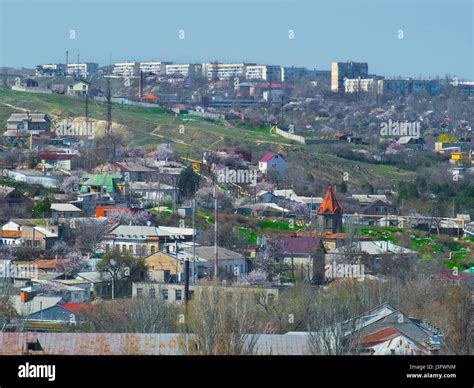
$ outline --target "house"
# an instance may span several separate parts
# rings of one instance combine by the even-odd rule
[[[273,152],[269,152],[262,157],[259,161],[258,166],[259,171],[265,174],[275,174],[281,177],[285,175],[286,169],[286,163],[282,155]]]
[[[119,225],[108,233],[104,238],[102,242],[103,249],[107,252],[117,250],[130,253],[135,256],[147,256],[166,249],[167,244],[174,244],[178,242],[191,241],[193,234],[193,229],[189,228],[167,227],[163,226],[159,227],[149,226],[127,225]]]
[[[60,180],[58,175],[47,172],[40,171],[31,169],[17,169],[13,170],[7,170],[7,176],[12,179],[19,182],[24,182],[30,185],[40,185],[47,188],[59,188],[60,184]]]
[[[219,268],[229,274],[236,277],[247,274],[249,271],[249,266],[245,257],[240,253],[221,247],[217,247],[217,255]],[[213,271],[215,260],[215,246],[197,246],[195,249],[196,257],[198,261],[197,267],[198,277],[207,275]],[[184,251],[186,255],[192,259],[193,248],[185,248]]]
[[[13,187],[6,186],[0,185],[0,219],[2,215],[12,215],[20,213],[22,210],[26,212],[30,211],[32,207],[31,201],[26,197],[17,189]]]
[[[59,240],[59,230],[58,226],[42,226],[28,225],[24,224],[26,225],[22,225],[22,237],[23,245],[27,247],[45,249],[51,249]]]
[[[425,320],[410,317],[388,303],[384,303],[359,316],[342,323],[341,326],[347,329],[348,338],[352,338],[352,346],[354,353],[360,354],[379,355],[432,355],[437,354],[441,351],[443,334],[440,329],[431,324]]]
[[[88,82],[83,80],[81,80],[68,85],[67,92],[68,95],[79,97],[84,97],[90,94],[91,88],[91,83]]]
[[[89,193],[100,193],[109,195],[112,198],[122,195],[126,195],[126,183],[122,178],[122,174],[111,174],[105,173],[103,174],[86,174],[82,175],[83,182],[80,189],[80,193],[84,194]]]
[[[51,121],[48,115],[44,113],[31,113],[28,112],[24,113],[12,113],[7,122],[7,130],[13,130],[18,131],[21,133],[34,134],[38,134],[41,132],[49,132],[51,125]]]
[[[145,202],[152,203],[160,203],[164,201],[174,199],[175,203],[179,201],[179,188],[176,186],[172,186],[164,183],[158,182],[130,182],[130,190],[132,191],[134,198],[137,198]]]
[[[359,240],[347,245],[341,246],[326,253],[326,264],[350,264],[355,263],[364,265],[364,273],[376,273],[386,275],[390,275],[397,271],[408,271],[415,267],[418,259],[418,252],[399,246],[389,241],[381,241]]]
[[[422,150],[424,146],[425,142],[423,138],[422,137],[406,136],[401,136],[397,141],[398,144],[410,149],[417,150]]]
[[[318,284],[322,284],[324,281],[323,274],[324,276],[325,255],[326,251],[322,241],[319,237],[280,237],[282,251],[284,256],[284,262],[291,267],[292,277],[294,278],[296,274],[300,274],[301,279],[306,279]]]
[[[278,201],[278,196],[268,191],[263,191],[258,192],[257,195],[261,202],[266,203],[277,203]]]
[[[282,217],[294,216],[294,212],[290,210],[277,205],[277,204],[271,202],[267,203],[259,203],[253,204],[243,205],[237,208],[235,212],[236,214],[257,216]]]
[[[64,203],[52,203],[50,209],[51,213],[51,217],[54,219],[65,218],[77,217],[78,216],[82,213],[82,210],[72,204]]]
[[[115,162],[115,165],[122,174],[123,172],[124,180],[132,182],[142,182],[149,181],[155,174],[155,170],[151,168],[142,165],[138,163],[130,162]]]
[[[43,152],[38,154],[38,158],[40,159],[42,164],[46,164],[51,165],[52,169],[69,171],[73,170],[78,166],[79,156],[80,155],[72,153],[56,152]]]
[[[172,277],[176,281],[178,274],[183,272],[183,259],[178,259],[167,254],[162,252],[157,252],[145,258],[145,263],[147,267],[147,276],[149,281],[166,283],[171,281]],[[192,273],[189,277],[193,278]]]
[[[96,271],[88,271],[86,272],[80,272],[76,275],[76,279],[80,280],[89,284],[90,288],[91,297],[97,297],[105,299],[110,299],[112,294],[112,288],[111,275],[106,272],[101,273]]]

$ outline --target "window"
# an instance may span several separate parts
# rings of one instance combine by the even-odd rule
[[[129,247],[129,251],[132,255],[133,253],[133,245],[130,244]]]
[[[141,288],[137,288],[137,297],[139,298],[141,297],[143,293],[143,289]]]
[[[154,254],[155,252],[155,247],[153,244],[151,247],[151,254]]]
[[[164,300],[168,300],[168,289],[163,289],[162,293],[163,299]]]
[[[151,288],[150,291],[150,297],[151,299],[155,299],[156,297],[156,292],[155,288]]]
[[[175,290],[175,300],[177,301],[181,301],[182,299],[182,290]]]

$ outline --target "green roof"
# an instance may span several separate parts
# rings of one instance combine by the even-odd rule
[[[114,181],[123,179],[121,174],[85,174],[81,176],[84,180],[83,184],[82,184],[80,192],[82,193],[86,193],[88,192],[87,188],[93,186],[106,187],[106,193],[115,193],[115,186]]]

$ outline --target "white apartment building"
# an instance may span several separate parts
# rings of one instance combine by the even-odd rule
[[[219,80],[232,78],[235,77],[245,77],[245,70],[247,66],[254,66],[257,64],[233,63],[207,63],[203,65],[203,72],[205,76],[209,79],[218,78]]]
[[[139,71],[140,67],[140,63],[138,62],[132,61],[134,62],[129,62],[115,63],[112,71],[112,75],[116,77],[133,77],[138,76]]]
[[[202,64],[174,64],[170,63],[165,66],[165,74],[170,77],[177,76],[187,77],[191,77],[195,75],[202,75],[202,68],[203,68]]]
[[[67,75],[71,76],[82,77],[89,77],[97,75],[99,67],[97,63],[69,63],[71,64],[67,64],[67,69],[66,71]]]
[[[348,79],[344,80],[345,93],[368,92],[375,92],[378,94],[383,94],[383,80],[374,78],[368,78],[366,79],[359,78],[355,79]]]
[[[245,78],[248,80],[266,80],[264,81],[270,80],[274,82],[280,82],[282,78],[281,66],[269,65],[247,65],[245,68]]]
[[[171,63],[172,62],[151,61],[149,62],[140,62],[139,69],[140,71],[144,73],[161,74],[165,73],[165,66]]]

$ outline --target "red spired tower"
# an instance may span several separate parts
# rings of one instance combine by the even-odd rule
[[[331,184],[330,186],[329,184],[327,192],[320,207],[317,212],[317,228],[320,233],[340,233],[342,230],[342,221],[343,209],[338,202],[332,190]]]

